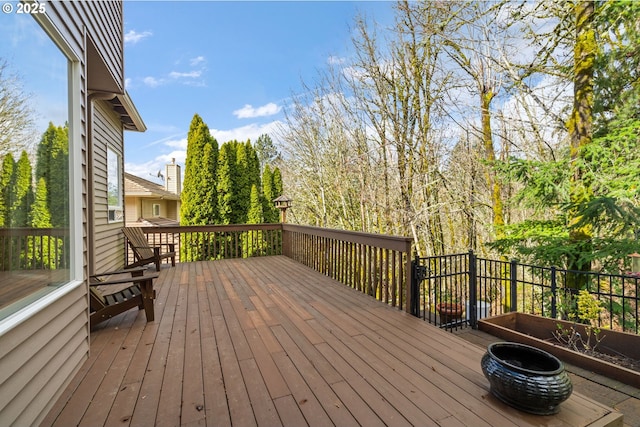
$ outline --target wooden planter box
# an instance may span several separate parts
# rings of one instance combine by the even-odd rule
[[[557,329],[557,325],[561,324],[568,329],[573,325],[580,334],[587,336],[583,326],[570,322],[515,312],[478,320],[478,329],[505,340],[527,344],[544,350],[554,355],[563,361],[633,386],[640,388],[640,372],[633,370],[574,351],[554,344],[556,340],[551,333]],[[640,336],[633,334],[603,329],[600,336],[605,336],[596,350],[605,353],[615,354],[616,352],[637,360],[640,359]]]

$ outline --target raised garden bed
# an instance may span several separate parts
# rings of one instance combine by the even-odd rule
[[[570,322],[521,313],[510,313],[478,320],[478,329],[505,340],[527,344],[549,352],[563,361],[633,386],[640,388],[640,372],[561,346],[553,336],[553,332],[557,330],[557,325],[561,324],[565,328],[575,327],[578,332],[586,336],[584,327]],[[633,334],[603,329],[600,335],[605,337],[597,348],[599,352],[618,357],[622,356],[631,359],[640,360],[640,336]]]

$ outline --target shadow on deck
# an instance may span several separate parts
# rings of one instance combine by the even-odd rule
[[[267,257],[178,264],[175,268],[163,269],[157,282],[156,322],[146,323],[143,311],[132,310],[98,326],[91,334],[91,354],[42,425],[141,425],[238,425],[433,426],[622,426],[621,414],[576,393],[562,405],[560,413],[554,416],[532,416],[508,407],[492,397],[480,367],[482,348],[345,286],[283,256]]]

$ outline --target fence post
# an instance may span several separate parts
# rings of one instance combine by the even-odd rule
[[[557,288],[556,271],[556,267],[552,265],[551,270],[551,317],[555,319],[557,316]]]
[[[514,259],[510,263],[510,304],[509,311],[514,312],[512,311],[517,311],[517,269],[518,261]]]
[[[419,308],[419,288],[421,280],[418,277],[417,271],[419,263],[419,258],[417,252],[414,255],[414,259],[411,263],[411,268],[409,291],[410,298],[407,302],[407,306],[409,313],[416,317],[420,317]]]
[[[474,250],[470,250],[468,256],[468,271],[469,293],[469,299],[468,310],[471,312],[466,314],[469,319],[470,325],[473,329],[477,329],[477,282],[476,257],[473,251]]]

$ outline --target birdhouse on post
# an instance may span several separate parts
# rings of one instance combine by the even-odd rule
[[[288,208],[292,206],[292,199],[291,199],[284,195],[282,195],[272,201],[274,202],[276,208],[280,210],[280,215],[281,223],[286,223],[286,212]]]

